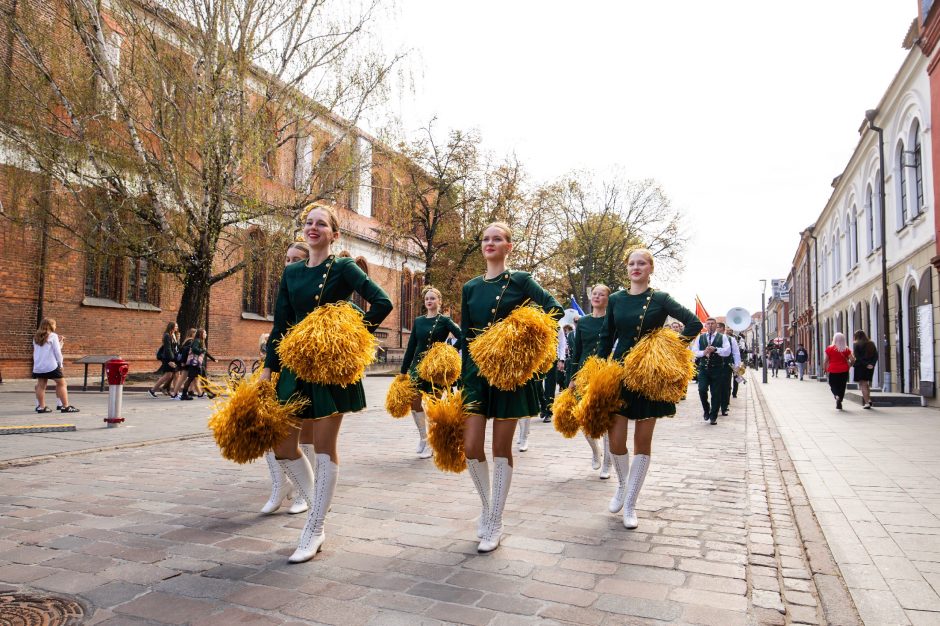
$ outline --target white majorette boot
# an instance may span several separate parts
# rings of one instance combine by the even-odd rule
[[[509,459],[505,457],[494,457],[494,470],[492,484],[492,497],[489,521],[485,530],[485,534],[478,546],[478,553],[486,553],[494,551],[499,545],[502,534],[502,516],[511,482],[513,469],[509,464]]]
[[[628,483],[627,492],[623,510],[623,524],[626,529],[635,529],[638,525],[638,521],[635,509],[636,502],[640,491],[643,485],[650,463],[650,455],[637,455],[634,456]]]
[[[269,499],[260,511],[263,514],[270,514],[279,509],[283,501],[291,496],[291,484],[287,479],[275,456],[274,450],[270,450],[264,454],[264,457],[269,469],[272,485],[272,491]]]
[[[467,468],[482,503],[481,513],[477,525],[477,537],[482,539],[485,534],[490,514],[490,506],[491,498],[489,468],[487,461],[479,461],[475,459],[467,459]]]
[[[413,418],[419,434],[419,442],[416,448],[416,452],[419,458],[424,459],[432,457],[432,451],[427,442],[426,415],[423,411],[412,411]]]
[[[313,496],[307,518],[297,549],[288,559],[289,563],[300,563],[312,559],[320,550],[325,540],[324,523],[326,514],[330,506],[336,484],[339,466],[332,462],[328,454],[316,454],[316,477]]]
[[[603,459],[601,469],[599,476],[600,479],[610,479],[610,472],[612,461],[609,444],[609,436],[606,432],[603,436],[603,444],[604,448],[603,455]]]
[[[592,438],[585,433],[585,438],[588,442],[592,452],[592,469],[596,470],[600,469],[601,465],[601,455],[598,444],[597,440]]]
[[[309,509],[306,499],[298,493],[294,493],[294,498],[292,503],[288,510],[288,514],[297,514],[305,512]],[[315,461],[315,449],[313,444],[300,444],[301,451],[313,468]]]
[[[524,452],[528,450],[528,439],[531,422],[531,417],[527,418],[520,418],[519,433],[517,442],[519,451]]]
[[[611,454],[618,478],[618,486],[614,496],[609,503],[609,512],[616,513],[622,509],[626,495],[626,487],[629,471],[630,464],[629,459],[629,450],[626,454],[622,455]]]

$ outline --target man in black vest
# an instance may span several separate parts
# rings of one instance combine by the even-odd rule
[[[707,318],[706,323],[706,332],[700,335],[694,346],[693,352],[697,363],[699,393],[703,408],[703,418],[712,425],[716,424],[723,394],[722,385],[725,367],[725,359],[731,355],[731,347],[728,338],[724,335],[717,332],[717,321],[713,318]],[[709,392],[711,397],[709,402]]]

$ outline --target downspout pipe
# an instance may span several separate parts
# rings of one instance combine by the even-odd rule
[[[865,115],[869,129],[878,134],[880,171],[879,204],[881,259],[881,284],[883,297],[881,305],[882,311],[881,346],[880,354],[883,377],[882,391],[886,392],[892,391],[890,349],[889,338],[890,318],[888,308],[889,301],[887,263],[886,234],[886,202],[885,177],[884,130],[873,123],[880,112],[876,109],[866,111]]]

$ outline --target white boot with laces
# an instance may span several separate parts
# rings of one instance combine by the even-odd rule
[[[333,462],[328,454],[316,454],[316,478],[306,523],[303,529],[297,549],[288,559],[289,563],[300,563],[312,559],[320,550],[325,540],[324,522],[326,513],[330,507],[338,475],[338,466]]]
[[[491,501],[489,467],[487,460],[479,461],[475,459],[467,459],[467,468],[476,489],[481,500],[482,506],[481,513],[477,523],[477,537],[481,538],[485,535],[490,513],[490,505]]]
[[[299,514],[307,511],[309,507],[305,498],[298,492],[294,495],[293,502],[288,510],[288,514]],[[300,446],[302,453],[307,459],[312,468],[315,464],[315,448],[313,444],[300,444]]]
[[[629,452],[622,455],[612,454],[613,463],[616,470],[618,481],[618,486],[614,496],[609,503],[609,511],[612,513],[619,513],[623,507],[626,494],[626,486],[629,473],[630,464],[629,459]]]
[[[502,516],[511,483],[513,469],[509,464],[509,459],[505,457],[495,457],[492,484],[491,512],[484,536],[478,546],[478,553],[488,553],[494,551],[499,545],[502,535]]]
[[[585,438],[589,444],[592,452],[592,469],[597,470],[601,468],[601,454],[597,440],[584,433]]]
[[[603,453],[603,459],[601,469],[599,476],[600,479],[610,479],[610,472],[612,461],[609,444],[609,436],[606,432],[603,436],[603,444],[604,448]]]
[[[273,513],[279,509],[283,501],[291,497],[291,484],[286,477],[275,456],[274,452],[270,450],[264,454],[264,458],[268,466],[270,474],[272,486],[272,490],[269,499],[260,511],[263,514],[269,514]]]
[[[638,527],[638,519],[635,511],[635,507],[639,493],[643,485],[650,463],[650,456],[646,455],[636,454],[634,458],[632,465],[627,488],[627,493],[623,509],[623,524],[626,529],[634,529]]]

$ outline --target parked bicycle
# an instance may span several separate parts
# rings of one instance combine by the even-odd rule
[[[248,370],[248,366],[245,361],[239,358],[235,358],[229,363],[228,370],[228,374],[230,378],[244,378]],[[256,359],[251,362],[251,373],[255,373],[261,366],[261,361]]]

